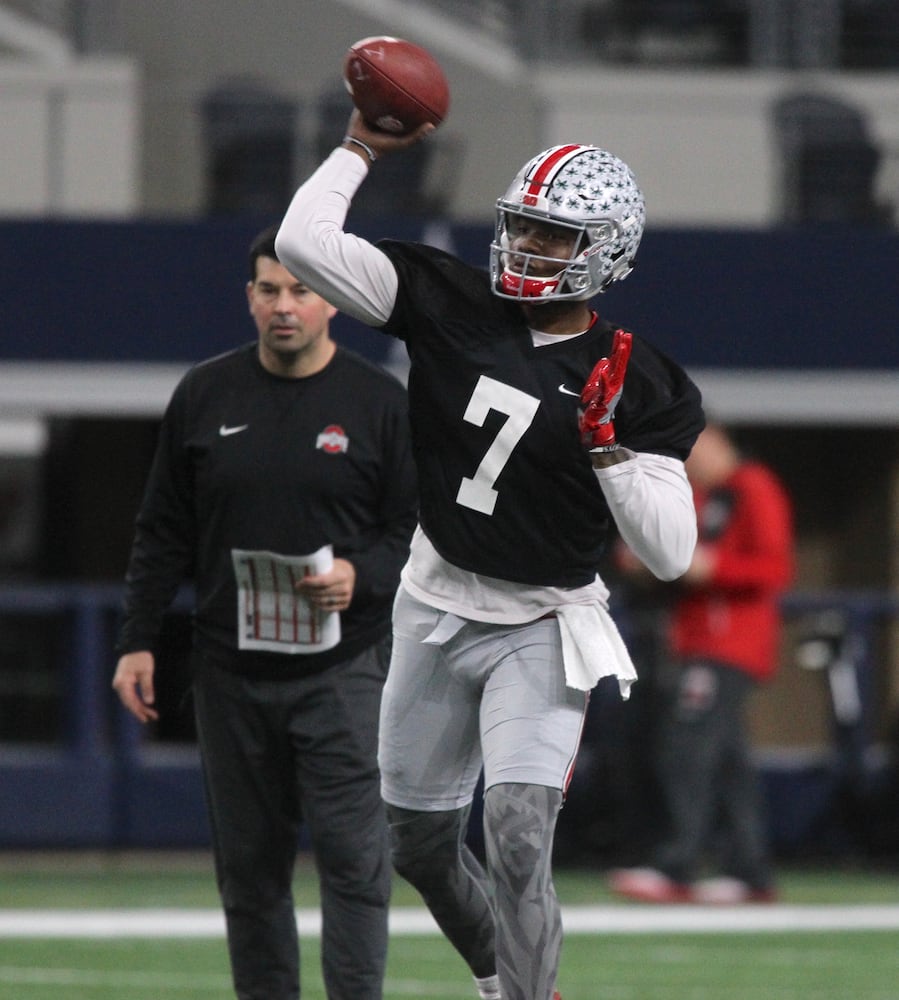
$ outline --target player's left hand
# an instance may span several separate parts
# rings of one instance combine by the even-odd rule
[[[613,420],[614,413],[622,393],[625,375],[632,348],[632,334],[620,329],[615,332],[611,354],[596,364],[581,393],[581,409],[579,413],[579,428],[582,445],[590,451],[609,452],[618,448]]]

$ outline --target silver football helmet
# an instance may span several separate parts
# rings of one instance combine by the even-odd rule
[[[613,154],[591,145],[571,144],[549,148],[533,158],[521,169],[506,192],[497,202],[495,238],[490,247],[490,263],[494,293],[508,299],[586,300],[603,291],[610,284],[627,276],[631,272],[645,223],[645,201],[630,168]],[[510,230],[520,216],[573,230],[576,236],[570,258],[562,259],[510,250],[512,237]],[[533,271],[538,261],[538,272],[546,273],[545,261],[559,265],[549,278]]]

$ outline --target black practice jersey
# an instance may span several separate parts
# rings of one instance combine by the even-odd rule
[[[342,640],[335,649],[306,655],[254,654],[256,658],[276,657],[279,672],[315,669],[354,654],[388,632],[391,604],[416,520],[417,500],[408,429],[407,397],[400,382],[359,356],[340,348],[324,371],[301,379],[276,377],[261,367],[255,343],[192,367],[176,388],[162,422],[157,450],[139,514],[126,580],[126,618],[119,645],[120,652],[155,648],[162,616],[183,580],[193,577],[196,587],[195,637],[198,643],[236,649],[237,594],[231,549],[270,551],[286,555],[309,554],[330,543],[336,556],[350,559],[358,573],[351,607],[341,614]]]
[[[419,471],[421,526],[441,556],[461,569],[527,585],[573,587],[589,584],[596,576],[612,518],[578,432],[579,394],[597,361],[611,352],[614,326],[598,320],[585,335],[535,348],[520,305],[493,295],[487,274],[436,248],[386,240],[377,245],[391,260],[399,276],[397,302],[384,330],[405,341],[410,360],[409,397],[414,450]],[[632,353],[615,419],[617,441],[631,450],[685,459],[704,421],[699,391],[681,368],[648,343],[634,335]]]

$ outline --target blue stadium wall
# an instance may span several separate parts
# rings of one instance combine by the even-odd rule
[[[698,230],[650,230],[645,236],[635,273],[600,300],[607,317],[630,326],[676,356],[686,367],[806,369],[899,369],[899,233],[825,226],[820,228],[734,231]],[[267,220],[111,223],[45,222],[0,222],[0,360],[117,361],[193,361],[229,348],[253,335],[245,306],[246,254],[249,240]],[[446,226],[439,231],[459,255],[477,264],[485,264],[492,231],[484,226]],[[341,341],[377,359],[387,355],[387,344],[342,317],[334,330]],[[355,227],[362,235],[422,239],[424,226],[414,221],[381,224],[364,218]]]

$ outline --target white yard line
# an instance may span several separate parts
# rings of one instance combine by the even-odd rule
[[[800,905],[631,907],[632,906],[576,906],[562,907],[563,924],[567,934],[703,933],[848,930],[899,930],[899,905]],[[220,911],[208,909],[140,909],[66,910],[0,909],[0,938],[219,938],[224,936],[224,920]],[[436,935],[440,933],[429,913],[422,908],[396,907],[390,913],[390,933],[399,936]],[[318,910],[298,909],[297,919],[300,936],[319,937],[321,925]]]

